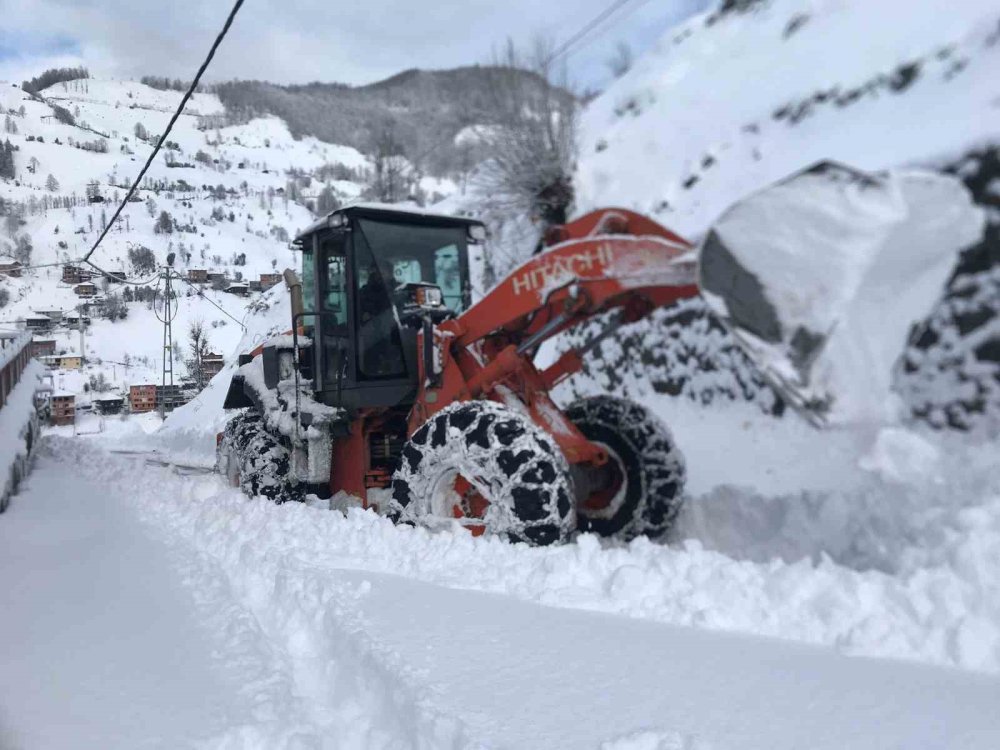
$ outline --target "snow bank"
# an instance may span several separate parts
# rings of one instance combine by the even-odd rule
[[[7,481],[11,467],[19,458],[27,456],[28,451],[24,436],[24,430],[31,422],[35,414],[34,396],[44,371],[43,366],[36,360],[32,359],[22,373],[20,380],[8,396],[6,402],[0,410],[0,492],[3,492],[3,483]]]
[[[600,611],[682,625],[771,636],[833,647],[846,653],[909,659],[992,672],[1000,672],[1000,584],[994,570],[1000,551],[1000,487],[992,472],[992,451],[955,448],[940,487],[904,496],[870,483],[854,493],[805,493],[776,501],[774,539],[736,513],[733,502],[724,508],[728,526],[707,522],[725,490],[756,513],[769,508],[746,490],[722,489],[690,505],[694,516],[682,521],[681,534],[693,537],[669,547],[640,538],[626,546],[606,546],[589,534],[564,547],[530,548],[493,539],[471,537],[457,530],[432,533],[420,528],[398,527],[370,512],[352,510],[346,515],[292,503],[279,506],[246,499],[214,477],[179,477],[147,466],[147,481],[137,488],[129,461],[111,459],[85,443],[59,443],[59,455],[81,472],[98,472],[123,492],[132,492],[149,520],[220,562],[236,587],[243,588],[276,628],[284,619],[304,616],[287,603],[307,594],[311,583],[288,576],[289,567],[324,573],[342,569],[387,573],[454,588],[500,593],[552,606]],[[782,549],[803,525],[812,530],[795,548]],[[756,537],[757,546],[751,555],[737,546]],[[717,533],[718,528],[737,529],[728,540]]]

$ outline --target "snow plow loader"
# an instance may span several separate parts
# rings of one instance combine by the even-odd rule
[[[486,533],[538,545],[563,541],[579,530],[623,538],[663,535],[680,510],[686,469],[668,428],[643,405],[612,395],[590,396],[561,409],[549,395],[555,385],[580,369],[587,354],[620,327],[703,290],[710,305],[792,405],[819,424],[851,397],[851,386],[833,377],[846,335],[860,338],[858,349],[869,352],[868,329],[903,340],[908,323],[874,326],[858,310],[881,317],[897,300],[878,302],[889,278],[904,299],[908,286],[899,269],[912,269],[927,289],[942,287],[956,249],[971,241],[969,199],[957,182],[938,176],[907,181],[821,164],[735,205],[705,237],[699,252],[691,243],[646,217],[624,209],[601,209],[547,232],[544,248],[472,305],[468,248],[486,238],[483,224],[469,219],[363,205],[340,209],[314,223],[295,239],[302,253],[301,276],[285,271],[292,302],[291,330],[243,356],[226,395],[225,408],[241,409],[218,438],[219,470],[248,494],[282,502],[313,494],[331,498],[331,507],[370,507],[398,521],[434,527],[461,524],[475,534]],[[545,368],[535,367],[534,358],[543,342],[576,326],[600,321],[604,328]],[[883,267],[885,261],[918,245],[929,236],[938,248]],[[872,291],[865,286],[866,269],[882,270]],[[821,254],[814,264],[804,263],[812,243]],[[853,391],[872,396],[871,383],[864,379]],[[938,212],[914,211],[925,201],[934,201]],[[797,245],[783,225],[801,232]]]
[[[243,357],[225,398],[226,409],[245,409],[229,422],[219,441],[219,469],[248,493],[281,502],[312,493],[332,498],[333,505],[358,504],[402,521],[432,526],[459,523],[476,534],[489,533],[537,545],[562,541],[579,529],[620,536],[659,535],[669,527],[679,508],[685,478],[683,462],[666,427],[641,405],[611,396],[588,397],[561,410],[548,395],[553,386],[579,369],[586,352],[622,325],[698,292],[693,246],[644,216],[618,209],[596,211],[548,233],[546,249],[518,268],[478,302],[471,304],[468,249],[485,238],[485,226],[474,220],[365,205],[336,210],[296,237],[303,258],[301,281],[290,270],[284,274],[292,296],[292,332],[269,341]],[[536,368],[532,359],[543,341],[609,311],[610,324],[580,350],[566,352],[545,370]]]

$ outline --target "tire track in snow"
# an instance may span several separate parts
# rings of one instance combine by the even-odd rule
[[[439,711],[423,696],[421,685],[410,678],[407,668],[377,647],[351,604],[365,595],[367,586],[338,581],[334,572],[306,564],[283,548],[270,544],[266,535],[244,534],[236,516],[199,512],[211,507],[221,485],[216,478],[195,478],[146,464],[143,460],[115,458],[81,441],[50,437],[45,440],[51,453],[88,476],[110,482],[136,505],[140,519],[169,545],[175,565],[191,589],[207,626],[225,642],[219,662],[239,680],[250,713],[221,735],[205,741],[204,747],[309,750],[344,748],[425,748],[462,750],[483,747],[468,736],[462,722]],[[136,462],[150,481],[134,486]]]

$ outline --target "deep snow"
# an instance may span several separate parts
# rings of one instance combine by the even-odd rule
[[[15,668],[0,672],[4,741],[17,747],[77,746],[81,736],[101,746],[189,747],[250,748],[713,748],[717,749],[944,747],[992,748],[1000,731],[998,656],[981,651],[999,620],[974,616],[975,589],[971,571],[996,553],[996,503],[967,509],[978,543],[960,545],[913,575],[853,570],[845,560],[758,563],[705,550],[695,541],[669,548],[645,542],[604,548],[590,536],[563,548],[534,549],[466,535],[394,526],[370,513],[341,514],[300,505],[248,501],[214,476],[173,470],[104,453],[93,439],[50,437],[29,485],[0,529],[2,568],[21,572],[0,627],[2,662]],[[941,638],[980,648],[982,674],[891,660],[846,657],[837,649],[955,664],[958,653],[933,650]],[[936,633],[933,617],[949,609],[977,628]],[[59,671],[58,687],[39,686],[38,674]],[[921,642],[907,639],[924,626]],[[827,646],[793,644],[789,637]]]

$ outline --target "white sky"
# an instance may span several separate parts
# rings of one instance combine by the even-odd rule
[[[419,6],[411,0],[247,0],[210,70],[210,79],[250,78],[280,82],[336,81],[357,84],[377,80],[411,67],[432,69],[487,62],[508,36],[523,45],[540,33],[558,42],[565,40],[611,4],[612,0],[439,0]],[[86,64],[94,75],[137,76],[149,74],[191,79],[231,7],[231,0],[1,0],[0,5],[0,80],[20,81],[54,65]],[[567,59],[572,81],[584,87],[599,87],[609,78],[605,62],[619,41],[625,40],[638,52],[648,46],[669,26],[709,4],[713,0],[631,0]]]

